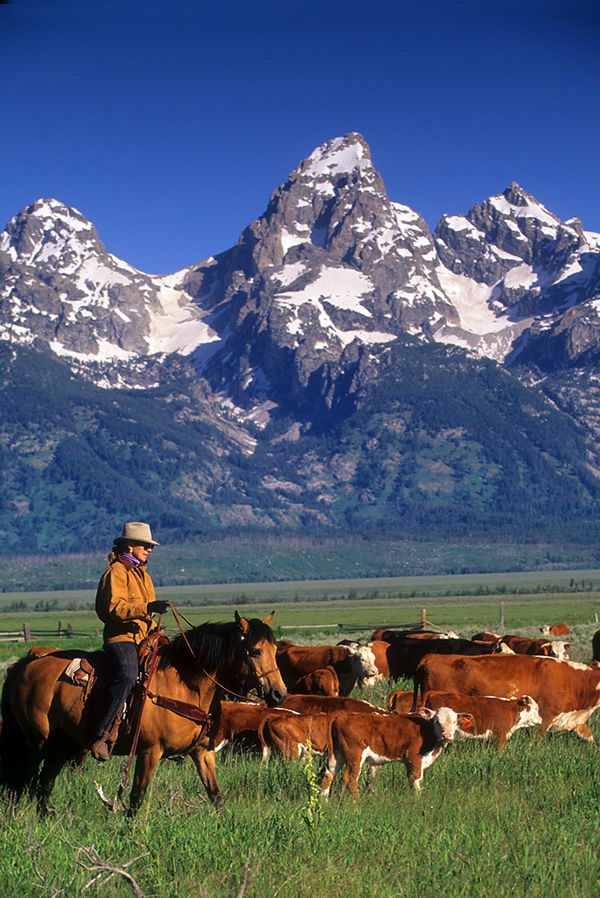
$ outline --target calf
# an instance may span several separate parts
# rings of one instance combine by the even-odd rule
[[[322,795],[328,795],[336,773],[345,767],[344,780],[353,797],[357,796],[359,774],[365,762],[370,766],[377,766],[394,761],[401,761],[405,764],[409,780],[415,791],[420,792],[424,770],[436,760],[445,746],[454,739],[458,723],[457,713],[449,708],[441,708],[434,712],[422,707],[417,713],[405,715],[395,714],[375,714],[369,715],[339,712],[332,720],[327,764],[321,780]],[[466,728],[468,724],[467,716],[462,715],[461,724]]]
[[[557,640],[551,641],[512,635],[506,635],[501,638],[501,643],[508,646],[514,653],[519,654],[535,655],[556,658],[560,660],[570,660],[566,650],[573,644]]]
[[[330,728],[333,717],[332,713],[315,713],[276,717],[275,715],[266,716],[260,724],[258,734],[263,750],[263,759],[267,760],[272,751],[277,751],[288,759],[300,758],[307,751],[309,743],[312,752],[322,754],[328,749],[330,738]]]
[[[460,731],[461,738],[476,738],[482,740],[496,740],[500,752],[516,730],[542,724],[537,703],[531,696],[527,695],[512,699],[489,696],[474,696],[451,692],[431,691],[422,696],[423,705],[433,710],[446,706],[458,712],[465,712],[472,715],[475,728],[469,728],[466,732]],[[413,699],[413,691],[398,690],[390,694],[388,701],[388,710],[398,713],[405,713],[411,711]]]
[[[221,701],[220,705],[221,709],[220,718],[217,729],[214,735],[214,744],[216,752],[228,747],[236,747],[252,751],[262,751],[262,746],[258,734],[260,723],[271,713],[281,716],[297,716],[297,712],[291,709],[269,708],[265,705],[253,702],[247,702]]]
[[[550,625],[544,625],[540,628],[540,632],[545,636],[564,636],[570,634],[570,630],[569,626],[565,623],[560,623],[548,626]]]
[[[355,711],[365,713],[383,712],[383,709],[371,703],[349,697],[331,697],[307,695],[288,695],[280,707],[304,714],[329,713],[340,711]]]
[[[288,689],[288,693],[310,695],[333,696],[339,696],[339,679],[334,667],[329,666],[327,667],[318,669],[298,679],[294,685]]]

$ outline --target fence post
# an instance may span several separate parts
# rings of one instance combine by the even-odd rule
[[[499,605],[499,626],[502,631],[505,627],[505,604],[502,600]]]
[[[23,633],[24,641],[26,642],[31,641],[31,631],[30,626],[28,623],[24,623],[23,626]]]
[[[73,628],[71,623],[68,623],[67,626],[65,635],[69,638],[73,638]]]
[[[57,636],[59,636],[59,638],[62,634],[62,624],[60,620],[58,622],[57,632]]]
[[[421,629],[425,629],[426,627],[427,617],[426,608],[422,608],[421,611]]]

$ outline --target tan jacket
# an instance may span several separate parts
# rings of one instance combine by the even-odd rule
[[[155,590],[150,576],[145,570],[145,565],[136,567],[128,561],[117,558],[107,567],[101,578],[96,595],[96,613],[105,626],[103,636],[105,643],[122,642],[128,641],[138,644],[158,625],[147,610],[147,603],[155,600]]]

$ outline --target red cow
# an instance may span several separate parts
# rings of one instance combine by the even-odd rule
[[[507,698],[529,695],[537,701],[542,722],[542,732],[562,732],[573,731],[582,739],[593,743],[593,736],[587,725],[590,716],[600,705],[600,669],[594,669],[585,664],[535,656],[522,655],[465,657],[459,656],[439,656],[431,654],[421,660],[415,675],[415,693],[420,689],[422,694],[433,690],[475,695],[492,695]]]
[[[258,736],[258,730],[262,720],[272,712],[281,716],[297,716],[297,712],[290,709],[270,708],[263,704],[252,702],[221,701],[221,717],[218,730],[214,738],[215,752],[235,745],[253,751],[263,750]]]
[[[557,640],[551,641],[512,635],[506,635],[501,638],[501,642],[517,654],[523,654],[543,656],[556,658],[560,660],[570,660],[566,650],[573,644]]]
[[[288,693],[297,694],[329,696],[339,696],[339,690],[340,688],[338,676],[335,670],[331,665],[325,668],[318,669],[298,679],[294,685],[288,691]]]
[[[366,713],[383,712],[382,708],[365,701],[349,697],[331,697],[307,695],[288,695],[280,707],[304,714],[329,713],[340,711],[354,711]]]
[[[450,692],[430,691],[423,696],[423,705],[434,710],[446,706],[458,712],[465,712],[472,715],[475,727],[460,733],[461,737],[474,738],[484,740],[495,739],[500,750],[517,729],[542,724],[537,703],[531,696],[527,695],[512,699],[487,696],[475,696]],[[407,713],[412,709],[413,691],[397,690],[388,697],[388,710],[398,713]]]
[[[395,761],[403,761],[406,767],[409,780],[415,791],[420,792],[424,770],[434,762],[447,744],[453,741],[458,725],[457,713],[449,708],[442,708],[434,712],[423,707],[417,712],[410,715],[339,713],[331,721],[331,740],[326,768],[321,781],[322,794],[328,796],[335,774],[345,766],[344,781],[352,795],[356,798],[359,774],[364,763],[372,767]],[[461,716],[461,726],[468,727],[468,716]]]
[[[558,623],[560,624],[549,625],[544,625],[540,628],[540,632],[545,636],[564,636],[570,634],[570,630],[569,626],[565,623]]]
[[[299,678],[321,668],[332,666],[337,673],[340,685],[340,694],[347,697],[358,681],[371,676],[376,676],[378,672],[373,654],[369,646],[353,645],[320,646],[278,645],[277,654],[277,662],[283,679],[287,687],[293,686]]]
[[[334,713],[316,713],[276,717],[272,715],[266,716],[260,725],[258,734],[263,750],[263,759],[267,759],[272,751],[277,751],[288,759],[300,758],[307,750],[309,744],[312,752],[322,754],[328,749],[330,728]]]

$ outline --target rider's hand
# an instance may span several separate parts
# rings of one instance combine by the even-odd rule
[[[168,601],[161,600],[158,600],[147,603],[147,609],[149,613],[155,613],[162,614],[166,613],[169,609],[170,605]]]

